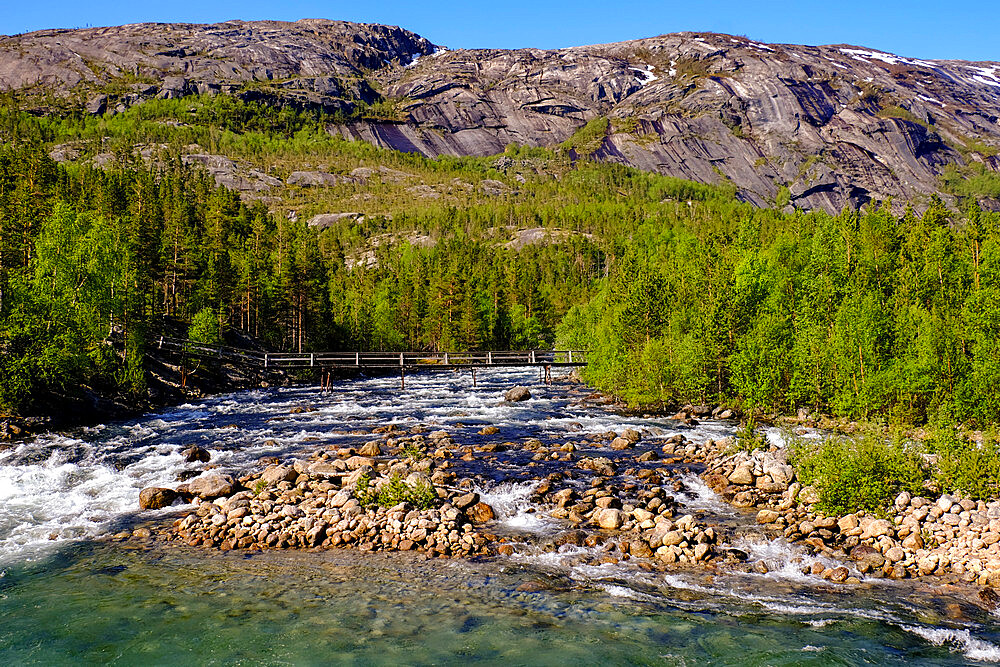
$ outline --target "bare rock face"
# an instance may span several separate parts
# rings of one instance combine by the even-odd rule
[[[946,166],[975,164],[1000,172],[1000,63],[922,60],[847,45],[813,46],[760,44],[742,37],[705,33],[680,33],[627,42],[553,50],[444,50],[398,27],[306,19],[293,23],[232,21],[215,25],[147,24],[79,30],[50,30],[0,38],[0,89],[50,93],[77,101],[90,114],[113,113],[150,98],[221,92],[245,99],[348,112],[361,102],[396,101],[399,111],[392,120],[362,120],[330,128],[346,137],[426,156],[500,154],[510,143],[552,147],[568,140],[569,155],[625,164],[699,182],[729,185],[749,203],[835,211],[893,197],[897,205],[924,201],[938,189]],[[277,184],[268,174],[233,175],[228,165],[205,161],[204,167],[236,189],[260,192]],[[325,186],[346,178],[318,172],[296,172],[288,183],[308,187]],[[579,128],[597,119],[585,141],[572,139]]]
[[[148,23],[78,30],[46,30],[0,39],[0,90],[41,88],[59,93],[85,86],[97,90],[116,80],[128,77],[135,97],[126,103],[145,97],[175,98],[194,93],[235,93],[253,99],[286,98],[311,106],[345,110],[348,100],[374,101],[378,97],[363,74],[386,67],[387,63],[405,64],[434,50],[429,41],[397,27],[306,18],[295,23],[276,21],[230,21],[212,25]],[[87,112],[102,113],[110,101],[98,95],[88,99]]]
[[[848,46],[766,45],[727,35],[682,33],[624,43],[549,51],[456,51],[424,58],[386,89],[389,96],[411,99],[406,124],[391,126],[369,124],[344,128],[345,134],[395,148],[429,154],[492,154],[512,142],[543,146],[565,140],[585,122],[602,116],[610,119],[604,136],[586,150],[594,157],[701,182],[733,184],[744,199],[763,206],[777,202],[832,211],[892,196],[909,199],[937,191],[943,166],[975,159],[996,171],[1000,166],[991,149],[966,158],[960,152],[974,140],[1000,147],[1000,64],[919,60]]]

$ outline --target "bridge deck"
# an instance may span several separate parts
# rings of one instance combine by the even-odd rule
[[[493,367],[578,367],[586,365],[586,352],[579,350],[538,350],[516,351],[450,352],[326,352],[304,353],[275,353],[212,345],[162,337],[151,343],[159,349],[177,351],[192,356],[221,359],[269,370],[317,368],[325,368],[429,370],[470,369]]]

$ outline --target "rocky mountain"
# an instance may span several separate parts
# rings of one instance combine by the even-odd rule
[[[1000,63],[922,60],[846,45],[818,46],[762,44],[743,37],[701,33],[681,33],[627,42],[552,50],[446,50],[400,28],[305,19],[294,23],[233,21],[215,25],[147,24],[80,30],[51,30],[0,39],[0,88],[86,106],[89,113],[112,113],[152,97],[174,97],[194,93],[221,93],[345,112],[347,120],[330,130],[387,147],[430,155],[487,155],[502,152],[507,145],[564,146],[572,155],[621,163],[701,182],[733,184],[744,199],[759,205],[785,204],[832,211],[888,198],[919,205],[941,189],[941,175],[1000,174]],[[352,112],[376,101],[392,111],[375,116]]]

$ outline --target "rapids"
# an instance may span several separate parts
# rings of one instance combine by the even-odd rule
[[[147,519],[177,511],[137,512],[138,490],[147,486],[172,486],[212,465],[233,472],[251,469],[262,456],[304,456],[321,447],[362,444],[375,426],[446,428],[458,442],[579,439],[589,434],[633,428],[644,432],[644,447],[679,432],[692,441],[728,436],[735,426],[710,420],[691,428],[668,420],[627,416],[588,398],[587,388],[571,384],[539,385],[532,371],[481,372],[475,389],[468,375],[445,373],[410,376],[403,392],[394,377],[345,381],[330,395],[308,387],[257,390],[209,398],[124,422],[41,436],[0,452],[0,656],[6,664],[76,662],[370,664],[487,662],[608,664],[956,664],[1000,662],[1000,620],[973,603],[975,589],[938,589],[923,583],[881,581],[841,587],[801,572],[806,554],[783,541],[763,539],[751,518],[727,505],[691,473],[675,497],[689,513],[727,528],[734,546],[767,565],[767,573],[694,570],[649,573],[631,562],[593,566],[584,546],[545,547],[564,525],[529,502],[536,477],[565,464],[547,462],[527,473],[528,458],[516,452],[478,470],[480,496],[497,511],[492,530],[509,536],[517,547],[512,555],[472,561],[426,560],[414,553],[364,554],[350,551],[221,553],[180,546],[109,542],[100,538]],[[535,398],[523,403],[501,404],[503,391],[518,383],[530,385]],[[186,463],[180,452],[195,444],[212,453],[211,463]],[[486,424],[500,428],[495,437],[476,434]]]

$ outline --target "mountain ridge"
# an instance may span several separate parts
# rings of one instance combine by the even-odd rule
[[[767,44],[742,37],[715,33],[672,33],[630,41],[555,49],[444,49],[403,28],[307,18],[296,22],[233,21],[217,24],[146,24],[77,30],[48,30],[0,39],[0,88],[97,114],[115,113],[150,98],[219,93],[343,114],[344,121],[331,125],[332,132],[387,148],[428,155],[492,155],[511,144],[566,148],[575,157],[614,162],[705,183],[733,183],[742,199],[760,206],[777,205],[836,212],[886,198],[920,208],[936,193],[948,197],[942,181],[980,173],[1000,178],[1000,63],[985,61],[921,60],[854,45]],[[388,108],[378,118],[356,113],[372,103]],[[991,191],[977,197],[988,208],[1000,207]]]

